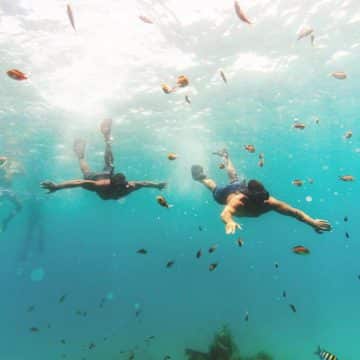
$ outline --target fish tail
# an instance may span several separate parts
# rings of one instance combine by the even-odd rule
[[[321,348],[319,345],[317,349],[314,353],[315,355],[319,355],[320,357],[321,352]]]

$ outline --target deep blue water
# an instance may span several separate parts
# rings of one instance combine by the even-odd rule
[[[129,350],[136,349],[136,359],[163,359],[167,353],[175,360],[185,359],[184,348],[206,350],[216,330],[228,323],[243,356],[265,350],[277,360],[303,360],[317,358],[312,354],[319,344],[344,360],[359,359],[360,350],[357,345],[360,319],[358,308],[360,292],[358,182],[340,182],[339,175],[359,176],[358,95],[358,9],[356,1],[318,1],[317,6],[307,1],[300,5],[293,1],[242,3],[257,20],[250,30],[233,15],[233,4],[200,3],[178,5],[171,1],[118,4],[110,0],[105,8],[97,1],[73,3],[78,25],[77,34],[70,29],[62,0],[50,5],[37,0],[0,3],[1,84],[0,121],[0,156],[5,155],[22,170],[7,184],[0,171],[1,186],[14,192],[24,207],[0,236],[2,295],[0,299],[1,329],[0,360],[21,360],[69,359],[129,359]],[[276,213],[239,221],[244,229],[235,235],[226,235],[219,216],[222,207],[213,201],[211,193],[190,178],[191,164],[203,164],[207,173],[221,185],[228,181],[212,151],[226,146],[241,176],[262,180],[270,193],[317,218],[330,220],[333,231],[319,235],[307,225]],[[38,186],[42,180],[62,181],[82,177],[71,144],[79,135],[87,140],[87,158],[94,171],[102,169],[103,143],[98,124],[104,117],[113,117],[113,146],[116,168],[130,179],[168,181],[168,188],[161,193],[174,207],[165,210],[156,203],[157,189],[143,189],[120,201],[103,201],[94,194],[76,188],[48,195]],[[189,77],[191,86],[168,96],[161,92],[161,82],[173,83],[182,72]],[[303,22],[315,26],[315,47],[306,39],[296,43],[296,32]],[[18,82],[7,77],[6,70],[16,67],[31,75],[28,81]],[[136,17],[140,9],[155,18],[166,16],[150,29]],[[291,250],[294,245],[304,245],[312,251],[308,256],[296,256]],[[1,198],[0,220],[10,212],[13,206]],[[343,82],[327,75],[340,69],[349,75]],[[228,85],[223,84],[218,71],[221,66],[228,75]],[[259,153],[265,153],[265,167],[257,166]],[[306,125],[304,131],[292,128],[297,119]],[[255,144],[256,154],[245,152],[245,144]],[[306,181],[302,187],[291,185],[294,178]],[[175,162],[166,159],[169,152],[179,154]],[[219,261],[217,270],[209,273],[208,265]],[[148,250],[147,256],[135,253],[141,247]],[[208,254],[209,246],[218,244],[216,252]],[[191,96],[192,104],[185,104],[184,94]],[[352,139],[343,138],[346,131],[353,131]],[[164,266],[170,260],[176,260],[172,269]],[[236,242],[239,236],[245,241],[241,249]],[[200,248],[204,255],[198,260],[195,255]],[[149,346],[143,340],[154,334]],[[289,305],[294,304],[298,312],[292,313]],[[36,228],[31,236],[31,222]],[[243,321],[247,311],[250,321]],[[28,330],[37,326],[38,332]]]

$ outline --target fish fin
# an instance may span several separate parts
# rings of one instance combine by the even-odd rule
[[[171,208],[175,206],[171,204],[170,204],[169,203],[168,208]]]
[[[319,345],[317,349],[314,353],[316,355],[320,355],[321,351],[321,347]]]

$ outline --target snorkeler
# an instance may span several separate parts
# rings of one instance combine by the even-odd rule
[[[203,169],[200,165],[193,165],[191,169],[193,180],[200,182],[210,190],[213,194],[215,201],[226,206],[221,214],[221,218],[225,225],[225,230],[226,234],[234,234],[238,228],[241,230],[241,226],[233,220],[233,216],[240,217],[256,217],[273,210],[285,215],[293,217],[311,226],[319,233],[330,230],[331,226],[327,220],[314,219],[302,211],[291,206],[269,195],[262,183],[256,180],[251,180],[247,182],[244,180],[240,181],[226,149],[213,153],[222,157],[231,184],[224,187],[220,187],[211,179],[206,176]]]
[[[2,200],[7,200],[10,202],[14,205],[14,209],[1,221],[0,226],[0,233],[6,231],[7,228],[11,220],[21,211],[22,207],[21,203],[20,202],[17,198],[15,194],[9,190],[1,188],[0,189],[0,203],[4,201]]]
[[[7,157],[0,156],[0,203],[6,200],[10,202],[14,205],[14,209],[0,222],[0,232],[5,232],[10,222],[21,210],[22,206],[16,195],[11,191],[7,189],[11,184],[12,176],[14,173],[10,171],[9,162]]]
[[[24,174],[24,170],[22,164],[18,161],[14,159],[9,159],[8,157],[4,156],[0,156],[0,183],[2,186],[9,187],[13,184],[12,183],[14,176]]]
[[[44,226],[44,213],[42,201],[40,198],[34,196],[29,200],[28,204],[24,204],[25,210],[27,207],[27,224],[25,228],[26,233],[24,237],[24,240],[21,246],[19,254],[19,261],[26,261],[34,252],[41,255],[44,251],[45,245]]]
[[[105,119],[101,124],[101,131],[104,136],[105,144],[105,154],[104,158],[105,164],[103,171],[98,173],[90,171],[90,168],[85,159],[85,141],[79,139],[74,142],[74,150],[78,158],[81,171],[82,171],[84,179],[82,180],[72,180],[57,184],[48,181],[41,183],[42,188],[47,189],[49,193],[64,189],[79,187],[89,191],[96,192],[98,196],[105,200],[113,199],[114,200],[125,197],[134,191],[144,188],[156,188],[160,190],[166,187],[166,182],[138,181],[127,181],[125,175],[121,173],[114,174],[113,156],[111,146],[111,131],[112,119]]]

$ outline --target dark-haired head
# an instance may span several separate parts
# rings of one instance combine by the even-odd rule
[[[120,173],[118,173],[114,175],[110,178],[111,184],[111,185],[118,186],[126,186],[128,183],[124,174]]]
[[[261,204],[266,200],[269,198],[269,194],[262,183],[256,180],[250,180],[247,185],[247,194],[246,194],[250,201],[251,201],[257,204]]]

